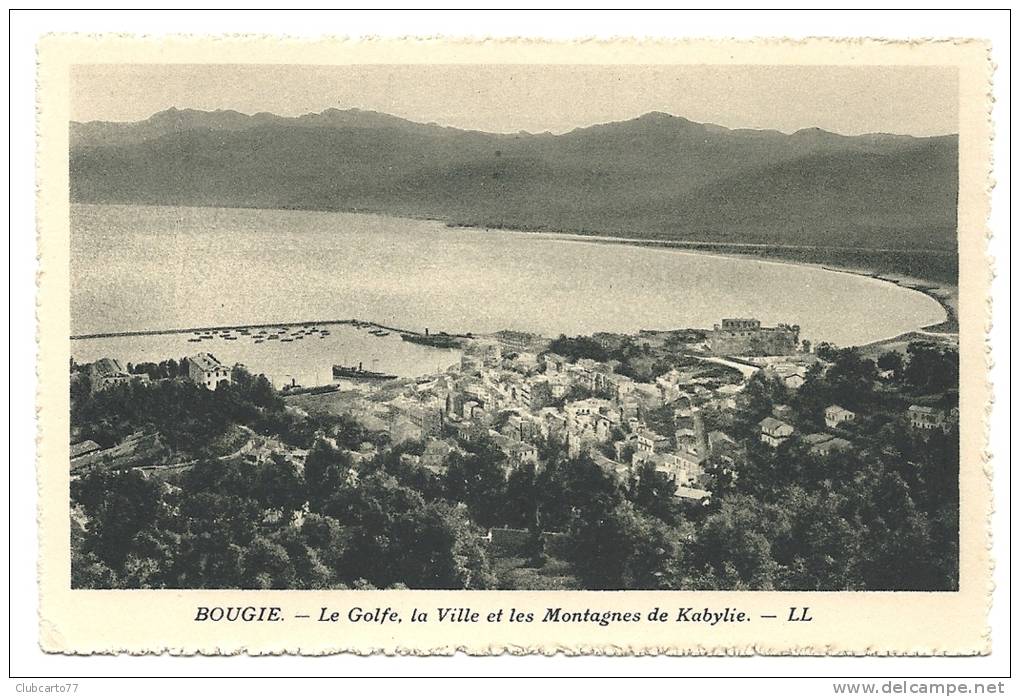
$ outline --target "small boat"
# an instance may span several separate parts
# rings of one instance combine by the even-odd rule
[[[191,342],[200,342],[203,340],[200,338],[190,338],[186,341]]]
[[[293,342],[294,340],[295,339],[291,338],[287,337],[289,338],[283,338],[282,337],[281,342]]]
[[[278,335],[274,334],[267,336],[268,341],[269,340],[276,340],[279,338]]]
[[[254,344],[264,343],[264,339],[255,339]]]

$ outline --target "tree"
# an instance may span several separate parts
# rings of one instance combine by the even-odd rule
[[[490,442],[483,441],[474,446],[475,451],[464,454],[453,452],[447,457],[445,478],[447,498],[452,501],[465,503],[472,519],[487,527],[499,524],[506,497],[506,481],[504,473],[505,456]]]
[[[253,492],[256,498],[264,508],[277,510],[284,514],[290,514],[302,507],[307,498],[307,488],[306,483],[296,464],[279,453],[274,453],[272,457],[259,468]]]
[[[285,551],[291,568],[280,580],[283,588],[318,589],[330,588],[335,585],[333,571],[323,558],[322,551],[311,543],[302,526],[288,525],[273,533],[271,540]],[[333,554],[327,545],[326,554]]]
[[[70,397],[72,405],[72,414],[74,411],[74,405],[88,399],[92,390],[91,379],[86,371],[72,373],[70,377]]]
[[[93,553],[98,560],[112,569],[119,569],[132,549],[139,533],[153,526],[163,511],[163,487],[158,481],[148,479],[139,472],[134,470],[124,473],[118,473],[106,470],[96,470],[71,483],[71,499],[74,504],[81,506],[89,521],[88,532],[81,549],[85,553]]]
[[[294,571],[290,557],[284,547],[276,542],[260,536],[254,539],[243,555],[244,575],[244,588],[268,589],[275,588],[279,589],[293,587]]]
[[[778,583],[780,588],[786,590],[855,590],[863,587],[858,561],[858,550],[863,532],[858,520],[846,517],[846,499],[828,485],[809,493],[798,487],[793,487],[785,504],[792,513],[792,526],[789,539],[789,549],[775,551],[786,563],[786,569]]]
[[[832,344],[828,342],[819,342],[815,347],[815,355],[822,360],[828,362],[832,362],[836,356],[837,348]]]
[[[553,340],[548,347],[548,351],[558,354],[575,361],[581,358],[588,358],[598,361],[605,361],[609,357],[606,350],[595,340],[590,337],[575,337],[569,338],[562,334],[558,338]]]
[[[892,370],[898,377],[903,367],[903,357],[901,353],[897,351],[889,351],[880,355],[877,361],[877,365],[880,370],[885,371]]]
[[[873,402],[874,385],[877,378],[877,368],[873,361],[861,357],[855,348],[840,349],[825,375],[825,382],[833,401],[851,409],[863,409]]]
[[[537,478],[538,504],[537,514],[540,528],[544,530],[560,531],[568,529],[574,515],[583,512],[592,516],[612,509],[623,500],[622,493],[614,478],[605,472],[586,453],[575,459],[547,461],[545,468]]]
[[[537,525],[538,500],[537,491],[537,475],[535,465],[531,463],[525,463],[511,471],[507,478],[505,492],[505,500],[503,508],[503,522],[510,527],[525,528],[530,528]]]
[[[717,511],[707,517],[698,534],[696,559],[699,566],[705,566],[720,588],[731,589],[774,590],[781,566],[773,557],[773,545],[780,539],[789,535],[790,525],[789,517],[776,507],[766,505],[747,495],[736,495],[725,498]]]
[[[625,563],[623,578],[624,586],[629,589],[678,590],[692,587],[692,582],[687,573],[688,549],[694,534],[691,524],[669,525],[656,518],[643,515],[633,510],[627,524],[630,543],[630,553]],[[618,513],[627,517],[628,512],[625,508]]]
[[[680,589],[688,583],[683,574],[686,543],[691,531],[689,525],[678,528],[670,526],[655,518],[641,514],[627,501],[598,516],[577,515],[571,529],[571,561],[585,588],[597,590],[631,589],[664,590]]]
[[[312,512],[320,512],[331,496],[347,483],[351,466],[350,457],[333,447],[324,440],[320,439],[315,442],[305,458],[304,477],[306,488],[306,497]]]
[[[925,394],[944,392],[959,387],[959,360],[958,351],[926,342],[911,342],[907,348],[907,361],[904,371],[904,380]]]
[[[335,518],[312,513],[304,516],[299,528],[302,539],[309,549],[314,550],[318,558],[327,568],[336,569],[346,553],[348,533]]]
[[[392,559],[396,578],[411,588],[442,589],[483,589],[495,587],[496,582],[481,542],[482,532],[470,522],[462,507],[452,507],[443,502],[433,502],[399,517],[393,529],[394,546]]]
[[[667,474],[657,471],[654,464],[650,461],[644,461],[632,472],[628,480],[627,497],[639,510],[667,523],[673,523],[677,521],[679,514],[675,494],[677,486],[675,480]]]

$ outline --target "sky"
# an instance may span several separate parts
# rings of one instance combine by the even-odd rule
[[[949,67],[876,66],[542,65],[348,65],[338,66],[250,65],[124,64],[73,66],[71,77],[71,120],[139,121],[170,107],[207,110],[231,109],[250,114],[264,111],[290,117],[331,108],[376,110],[415,121],[493,132],[565,132],[578,127],[632,118],[653,110],[732,128],[774,129],[789,133],[809,126],[849,135],[880,132],[926,136],[958,132],[957,70]]]

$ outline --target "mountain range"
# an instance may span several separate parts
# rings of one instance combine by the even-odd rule
[[[453,224],[710,242],[916,250],[956,248],[958,136],[917,137],[883,134],[847,136],[808,128],[791,134],[768,130],[730,129],[657,112],[629,120],[579,128],[563,134],[497,134],[419,123],[372,111],[332,109],[302,116],[169,109],[135,123],[91,122],[70,124],[70,178],[72,202],[359,211],[441,219]]]

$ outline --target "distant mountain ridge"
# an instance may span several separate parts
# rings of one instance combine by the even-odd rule
[[[413,122],[380,112],[336,109],[294,117],[236,112],[169,109],[135,123],[70,123],[71,199],[80,202],[347,210],[430,217],[458,224],[700,241],[913,249],[956,249],[957,136],[918,137],[884,134],[845,136],[818,129],[803,129],[792,134],[766,130],[731,129],[654,111],[630,120],[578,128],[564,134],[495,134]]]

